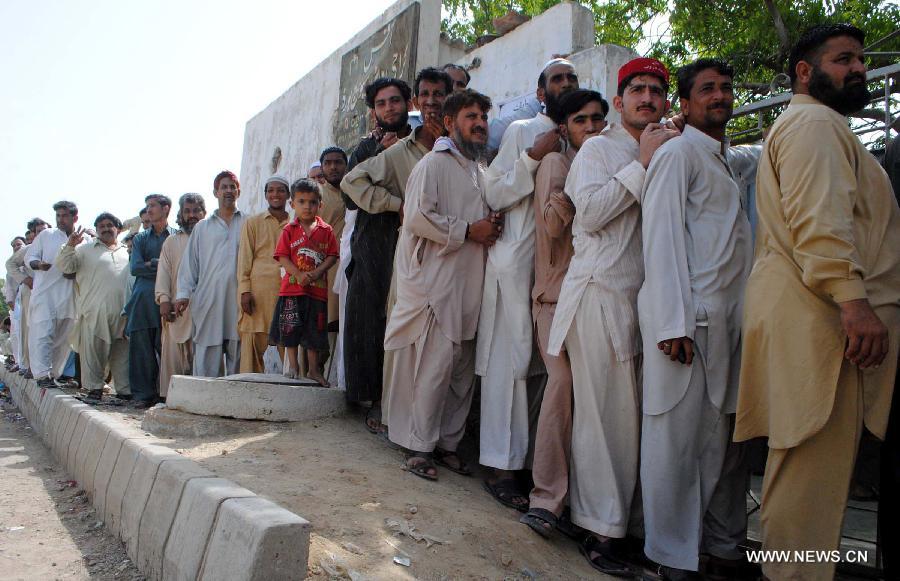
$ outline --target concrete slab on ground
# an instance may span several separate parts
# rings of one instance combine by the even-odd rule
[[[304,421],[341,414],[346,410],[345,394],[341,390],[305,385],[285,385],[176,375],[172,377],[166,403],[168,408],[201,415],[272,421]]]
[[[176,437],[199,438],[211,436],[225,436],[249,433],[266,430],[268,425],[262,422],[212,416],[199,415],[178,410],[165,408],[149,409],[144,415],[141,424],[142,429],[157,436],[168,438]]]

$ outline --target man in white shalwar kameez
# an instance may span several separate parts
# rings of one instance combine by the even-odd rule
[[[42,231],[26,251],[25,260],[35,273],[29,312],[29,361],[33,375],[40,387],[51,387],[55,385],[52,379],[62,377],[71,349],[69,339],[75,323],[74,288],[73,280],[64,276],[61,270],[54,265],[55,259],[73,231],[78,217],[77,207],[73,202],[61,201],[53,205],[56,216],[57,227]]]
[[[729,164],[725,127],[733,111],[732,68],[721,61],[702,59],[678,71],[678,94],[686,124],[681,136],[664,144],[652,158],[644,183],[642,232],[645,279],[637,300],[644,355],[643,384],[643,415],[640,475],[644,514],[646,556],[661,564],[664,579],[696,579],[701,551],[720,563],[738,564],[742,554],[737,547],[746,537],[745,493],[749,482],[741,445],[731,443],[738,385],[743,294],[752,259],[751,232],[739,189]]]
[[[18,283],[16,324],[15,329],[18,347],[17,360],[18,372],[26,378],[31,378],[28,338],[30,299],[34,282],[34,272],[25,259],[28,248],[33,242],[35,237],[50,225],[39,218],[35,218],[28,222],[28,231],[26,235],[26,246],[20,249],[9,258],[5,265],[9,276]]]
[[[102,213],[93,222],[98,237],[84,244],[84,230],[80,228],[72,233],[56,258],[55,264],[64,274],[75,274],[76,323],[72,336],[74,350],[80,354],[82,386],[88,392],[87,400],[97,401],[101,399],[108,371],[112,377],[116,395],[130,395],[128,372],[129,357],[127,340],[124,335],[126,319],[122,315],[130,272],[130,258],[126,247],[116,241],[123,223],[110,213]]]
[[[531,293],[534,265],[534,211],[533,206],[534,178],[539,165],[544,156],[563,147],[555,122],[543,112],[535,118],[513,122],[504,134],[499,151],[486,173],[486,200],[491,210],[504,213],[504,233],[489,251],[476,351],[476,374],[482,377],[481,390],[480,463],[495,469],[494,477],[487,480],[491,493],[503,504],[525,510],[528,497],[513,484],[510,471],[524,469],[529,448],[530,425],[536,422],[546,375],[539,373],[529,381],[533,352]],[[555,59],[547,63],[538,80],[537,98],[547,106],[553,107],[562,93],[579,87],[573,64],[564,59]]]
[[[641,199],[646,169],[658,147],[679,133],[657,123],[667,110],[668,70],[656,59],[640,58],[626,63],[619,71],[618,91],[613,103],[623,120],[583,144],[570,169],[565,188],[576,208],[573,230],[575,252],[563,282],[548,345],[549,354],[559,354],[564,344],[572,367],[574,404],[569,494],[572,521],[592,533],[585,538],[583,551],[593,567],[611,575],[628,574],[628,567],[616,553],[612,539],[626,537],[638,478],[640,435],[640,394],[641,348],[637,312],[637,295],[644,278],[641,245]]]
[[[217,377],[236,374],[239,368],[240,340],[237,327],[238,311],[236,268],[238,249],[244,216],[236,207],[236,201],[240,194],[239,182],[235,174],[224,170],[214,179],[214,194],[218,202],[218,209],[194,227],[179,268],[177,284],[176,313],[181,315],[189,304],[193,330],[194,359],[193,375],[203,377]]]

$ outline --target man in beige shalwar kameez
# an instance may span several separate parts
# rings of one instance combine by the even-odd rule
[[[246,219],[242,227],[237,262],[238,295],[241,309],[238,324],[241,341],[240,373],[264,373],[263,357],[269,343],[269,331],[281,283],[280,266],[272,257],[278,240],[288,220],[286,205],[291,187],[286,177],[274,175],[265,182],[264,193],[269,209]]]
[[[161,249],[155,285],[155,301],[159,305],[162,325],[159,381],[159,396],[165,399],[172,375],[191,375],[193,352],[191,338],[192,328],[189,308],[176,318],[173,301],[177,291],[177,273],[194,226],[206,216],[204,199],[198,194],[189,193],[182,195],[179,201],[179,210],[176,221],[180,228],[176,234],[168,237],[164,242]]]
[[[418,73],[414,83],[412,104],[423,115],[423,125],[419,127],[380,154],[357,165],[347,175],[343,183],[344,191],[360,209],[370,213],[402,210],[408,179],[414,167],[432,148],[443,129],[441,114],[444,101],[452,91],[452,79],[445,73],[433,68],[425,68]],[[389,425],[388,417],[390,389],[390,380],[393,368],[393,353],[386,351],[383,367],[382,410],[381,424]],[[396,274],[392,279],[387,300],[386,313],[389,318],[396,299]]]
[[[886,174],[849,128],[846,116],[868,104],[863,32],[849,25],[818,26],[805,33],[792,51],[789,70],[795,95],[769,134],[758,172],[757,205],[760,219],[755,262],[747,287],[744,320],[743,360],[734,440],[768,437],[769,452],[763,485],[761,521],[764,550],[835,550],[839,547],[842,521],[862,427],[881,439],[885,435],[897,364],[900,339],[900,212]],[[769,579],[833,579],[834,562],[806,563],[763,563],[763,571]]]
[[[73,347],[80,357],[82,386],[87,392],[86,401],[100,402],[108,373],[112,376],[116,395],[131,397],[128,373],[129,359],[128,344],[124,335],[126,319],[122,315],[126,300],[126,290],[130,276],[129,255],[125,246],[116,241],[123,222],[111,214],[102,212],[94,222],[97,238],[85,240],[85,231],[80,228],[72,233],[56,257],[55,264],[64,274],[75,275],[75,324],[71,337]]]
[[[484,199],[483,178],[484,168],[481,161],[487,139],[487,115],[491,100],[475,91],[467,90],[450,95],[444,106],[444,125],[452,137],[442,137],[411,173],[404,208],[405,217],[395,255],[397,301],[386,328],[385,349],[394,352],[389,439],[411,451],[405,469],[425,479],[437,479],[432,453],[440,464],[456,472],[468,473],[468,469],[455,452],[463,435],[474,388],[474,342],[482,296],[486,246],[492,244],[500,234],[499,214],[489,214]]]

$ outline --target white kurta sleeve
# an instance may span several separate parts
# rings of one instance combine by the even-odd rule
[[[42,261],[43,251],[43,242],[46,238],[45,233],[50,231],[48,230],[44,230],[35,237],[31,245],[29,245],[25,255],[24,264],[29,265],[33,261]]]
[[[523,143],[522,125],[514,122],[505,133],[498,153],[485,174],[485,198],[490,208],[496,211],[502,211],[514,206],[534,191],[534,176],[541,162],[530,158],[526,151],[533,143]]]
[[[644,186],[642,212],[642,232],[645,269],[645,282],[642,290],[647,300],[643,303],[650,312],[642,314],[641,318],[652,321],[656,332],[655,342],[687,336],[693,340],[696,323],[691,287],[686,244],[685,209],[691,173],[690,148],[679,139],[668,142],[656,152],[648,168]]]
[[[588,140],[575,158],[566,183],[566,191],[575,205],[580,226],[589,232],[597,232],[605,228],[608,223],[620,215],[631,206],[640,202],[645,173],[643,166],[637,161],[631,162],[612,176],[603,148],[610,144],[601,140]]]

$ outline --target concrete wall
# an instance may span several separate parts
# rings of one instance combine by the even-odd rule
[[[501,37],[470,52],[458,63],[470,67],[478,60],[477,68],[469,68],[471,79],[469,86],[491,97],[497,109],[506,102],[518,98],[527,93],[533,94],[537,85],[537,79],[545,63],[555,54],[570,55],[594,46],[594,25],[591,11],[580,4],[560,3]]]
[[[493,117],[505,103],[512,109],[516,102],[533,97],[541,67],[555,54],[566,54],[575,64],[582,86],[600,90],[612,105],[618,68],[636,54],[631,50],[612,45],[594,46],[594,23],[591,11],[580,4],[568,3],[558,4],[503,36],[468,53],[440,38],[440,0],[400,0],[306,75],[285,93],[247,123],[241,169],[242,195],[238,203],[243,211],[260,212],[266,207],[260,187],[270,173],[270,164],[276,147],[280,147],[283,155],[279,171],[292,180],[304,175],[321,150],[332,143],[333,112],[337,109],[342,56],[416,1],[421,1],[416,69],[453,62],[468,68],[471,76],[470,87],[489,95],[494,102]],[[613,109],[609,119],[616,120],[618,116]]]
[[[342,55],[355,47],[416,1],[420,3],[419,27],[416,69],[437,64],[439,47],[437,40],[440,32],[440,0],[399,0],[298,81],[282,95],[249,121],[246,126],[240,175],[242,194],[238,205],[242,211],[256,213],[266,208],[261,186],[271,173],[271,160],[276,147],[282,150],[282,159],[278,172],[293,180],[305,175],[310,164],[317,159],[321,150],[332,144],[333,113],[338,105]]]

